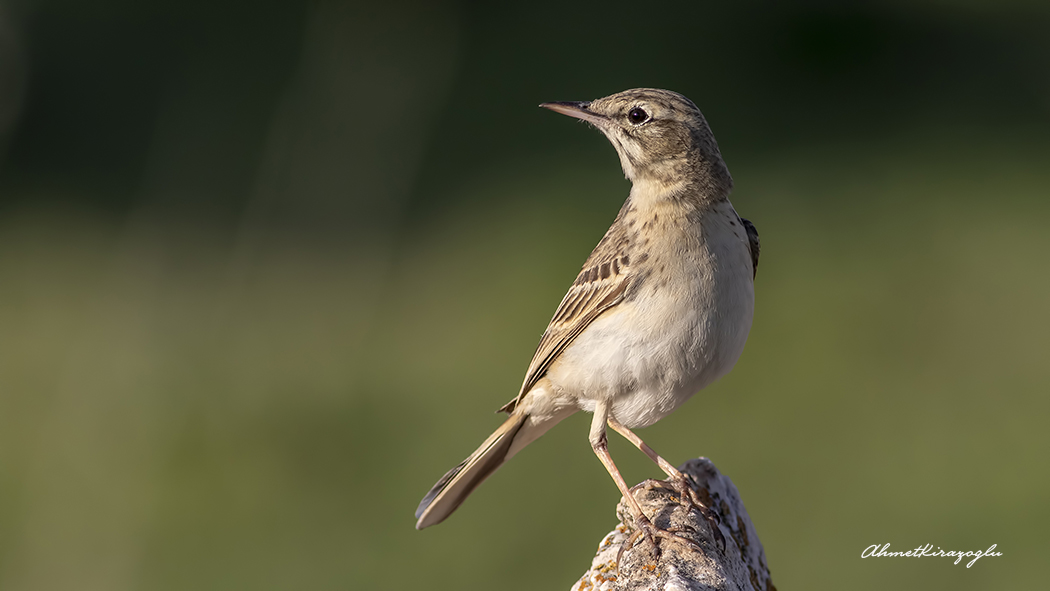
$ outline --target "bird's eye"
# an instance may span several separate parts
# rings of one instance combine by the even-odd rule
[[[649,114],[643,109],[639,107],[635,107],[628,112],[628,117],[631,123],[636,125],[643,123],[649,119]]]

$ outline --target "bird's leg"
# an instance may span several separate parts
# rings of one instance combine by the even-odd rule
[[[700,549],[698,545],[691,541],[660,529],[653,525],[643,512],[639,503],[631,492],[612,459],[608,449],[606,430],[606,423],[609,418],[609,403],[601,400],[596,406],[590,432],[590,441],[592,448],[611,476],[622,494],[635,518],[636,531],[621,547],[617,556],[617,565],[625,550],[632,546],[639,536],[645,536],[653,545],[658,555],[660,553],[655,538],[675,539],[689,543]]]
[[[653,461],[668,475],[680,497],[682,504],[696,507],[704,516],[709,523],[716,538],[723,550],[725,549],[725,540],[718,526],[719,520],[717,514],[703,503],[696,491],[692,486],[688,477],[659,455],[638,436],[625,426],[609,416],[608,424],[622,436],[633,444]],[[647,487],[651,486],[650,481],[641,483]]]
[[[614,430],[629,441],[644,453],[653,461],[671,478],[677,481],[688,482],[688,477],[659,455],[647,444],[639,437],[629,429],[610,416],[608,423]],[[690,486],[688,490],[693,490]]]
[[[606,430],[606,422],[608,418],[608,402],[599,402],[595,409],[589,437],[592,448],[599,459],[604,465],[627,502],[637,522],[649,522],[637,500],[630,492],[625,481],[616,466],[608,450],[608,444]],[[652,536],[646,531],[647,536],[652,540]]]
[[[638,436],[625,426],[610,416],[608,423],[613,429],[644,453],[662,469],[670,477],[684,504],[687,500],[700,507],[704,506],[689,483],[688,477],[659,455]],[[649,480],[642,484],[649,484]]]

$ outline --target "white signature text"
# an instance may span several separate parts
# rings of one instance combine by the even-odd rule
[[[895,551],[889,551],[890,543],[880,546],[876,544],[868,547],[861,554],[861,558],[876,557],[953,557],[957,559],[953,562],[958,565],[963,558],[973,557],[966,565],[968,569],[980,558],[987,556],[992,557],[1002,556],[1002,552],[995,552],[996,544],[983,551],[945,551],[938,547],[934,550],[932,545],[926,544],[905,552]]]

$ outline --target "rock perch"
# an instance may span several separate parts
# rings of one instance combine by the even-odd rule
[[[629,591],[652,590],[687,591],[775,591],[762,545],[736,488],[728,477],[720,473],[709,459],[699,458],[687,462],[678,468],[690,477],[699,497],[717,514],[721,537],[712,530],[712,522],[698,510],[680,502],[676,490],[665,482],[653,481],[632,490],[645,513],[656,526],[692,540],[702,549],[683,541],[659,539],[660,555],[656,556],[651,543],[640,539],[621,555],[621,563],[617,565],[617,554],[633,532],[633,519],[623,500],[616,507],[621,523],[603,539],[590,568],[572,587],[572,591]],[[723,552],[720,537],[724,539],[725,548]]]

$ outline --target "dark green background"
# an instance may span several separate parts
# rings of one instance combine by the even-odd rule
[[[535,107],[544,100],[587,100],[639,85],[684,92],[705,111],[736,181],[733,204],[759,227],[763,241],[754,329],[736,371],[642,435],[673,463],[708,455],[738,485],[763,542],[779,589],[1023,589],[1043,582],[1048,542],[1050,339],[1050,11],[1042,1],[833,2],[525,3],[156,1],[0,1],[0,588],[7,590],[240,589],[567,589],[585,569],[601,537],[615,524],[616,489],[586,443],[587,417],[574,416],[506,465],[448,523],[417,533],[412,514],[423,492],[499,424],[492,411],[512,397],[553,308],[628,193],[613,150],[596,131]],[[860,559],[864,547],[882,542],[902,551],[927,543],[956,551],[997,547],[1005,554],[965,568],[946,559]],[[632,483],[660,474],[642,455],[614,437],[613,454]]]

